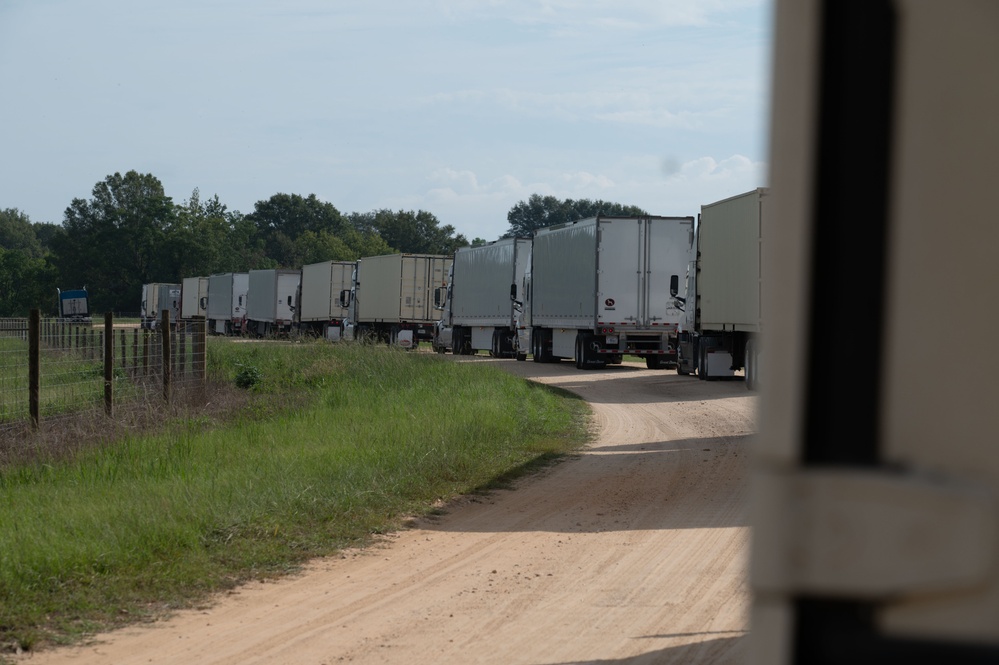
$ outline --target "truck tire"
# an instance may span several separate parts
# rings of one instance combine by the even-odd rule
[[[597,358],[592,347],[593,334],[589,333],[577,333],[575,345],[575,356],[576,368],[582,370],[601,369],[606,367],[606,362]]]
[[[500,330],[494,330],[491,340],[491,345],[489,355],[494,358],[501,358],[501,351]]]
[[[465,336],[464,329],[459,326],[454,326],[452,334],[452,355],[470,355],[474,354],[474,350],[471,347],[471,342]]]
[[[549,349],[550,335],[550,330],[543,330],[537,329],[532,335],[535,350],[534,355],[535,362],[548,363],[557,362]]]
[[[697,367],[697,375],[699,380],[707,380],[707,360],[706,347],[701,346],[699,349]]]

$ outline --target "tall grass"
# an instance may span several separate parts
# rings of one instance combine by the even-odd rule
[[[578,446],[585,437],[583,402],[511,376],[487,364],[457,363],[435,356],[360,345],[294,344],[234,344],[213,340],[209,348],[209,374],[215,381],[253,375],[254,406],[222,426],[201,419],[173,421],[164,433],[136,437],[88,451],[68,461],[52,459],[0,469],[0,642],[29,648],[42,641],[72,639],[89,630],[186,604],[250,577],[282,573],[306,559],[364,542],[372,534],[398,527],[403,516],[428,512],[433,502],[484,487],[523,465],[557,456]]]

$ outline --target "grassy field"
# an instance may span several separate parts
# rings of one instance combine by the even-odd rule
[[[40,410],[42,418],[82,410],[102,403],[104,398],[103,346],[95,331],[88,328],[74,327],[63,337],[43,337],[40,365]],[[159,335],[127,329],[114,330],[113,346],[114,362],[114,393],[116,402],[124,402],[145,394],[131,377],[138,379],[153,377],[162,365],[162,354]],[[27,420],[29,416],[28,341],[10,337],[0,337],[0,424]],[[173,365],[174,380],[178,382],[197,380],[194,365],[195,340],[191,334],[175,334],[172,350],[175,355],[183,359],[182,367],[175,361]],[[82,339],[73,333],[85,330],[88,336]]]
[[[97,629],[159,615],[247,579],[283,574],[308,559],[366,542],[371,535],[398,528],[404,517],[428,513],[436,501],[487,488],[577,448],[586,439],[586,404],[570,395],[522,381],[486,363],[457,363],[431,354],[409,353],[380,346],[230,342],[211,339],[208,371],[213,384],[249,392],[239,408],[214,416],[174,416],[157,431],[89,447],[71,456],[43,458],[0,469],[0,647],[29,649],[41,643],[70,641]]]

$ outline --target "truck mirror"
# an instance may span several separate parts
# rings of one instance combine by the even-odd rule
[[[670,294],[672,297],[676,297],[678,293],[679,277],[675,274],[670,277]]]
[[[510,296],[511,300],[516,300],[517,298],[517,287],[516,283],[512,283],[510,289]]]
[[[442,298],[442,287],[437,287],[434,291],[434,304],[435,308],[440,309],[443,307]]]
[[[350,290],[342,290],[340,293],[340,306],[345,308],[350,306]]]

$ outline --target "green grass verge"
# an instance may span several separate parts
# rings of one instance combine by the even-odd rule
[[[0,645],[29,649],[45,643],[72,641],[89,632],[186,606],[247,579],[284,573],[305,560],[366,542],[370,535],[399,527],[404,516],[429,513],[434,502],[483,488],[579,447],[586,440],[585,403],[563,392],[522,381],[489,364],[456,363],[436,356],[361,345],[243,343],[209,340],[209,374],[216,380],[239,381],[257,395],[249,407],[224,424],[183,417],[167,424],[165,431],[96,447],[67,460],[49,459],[0,469]]]

